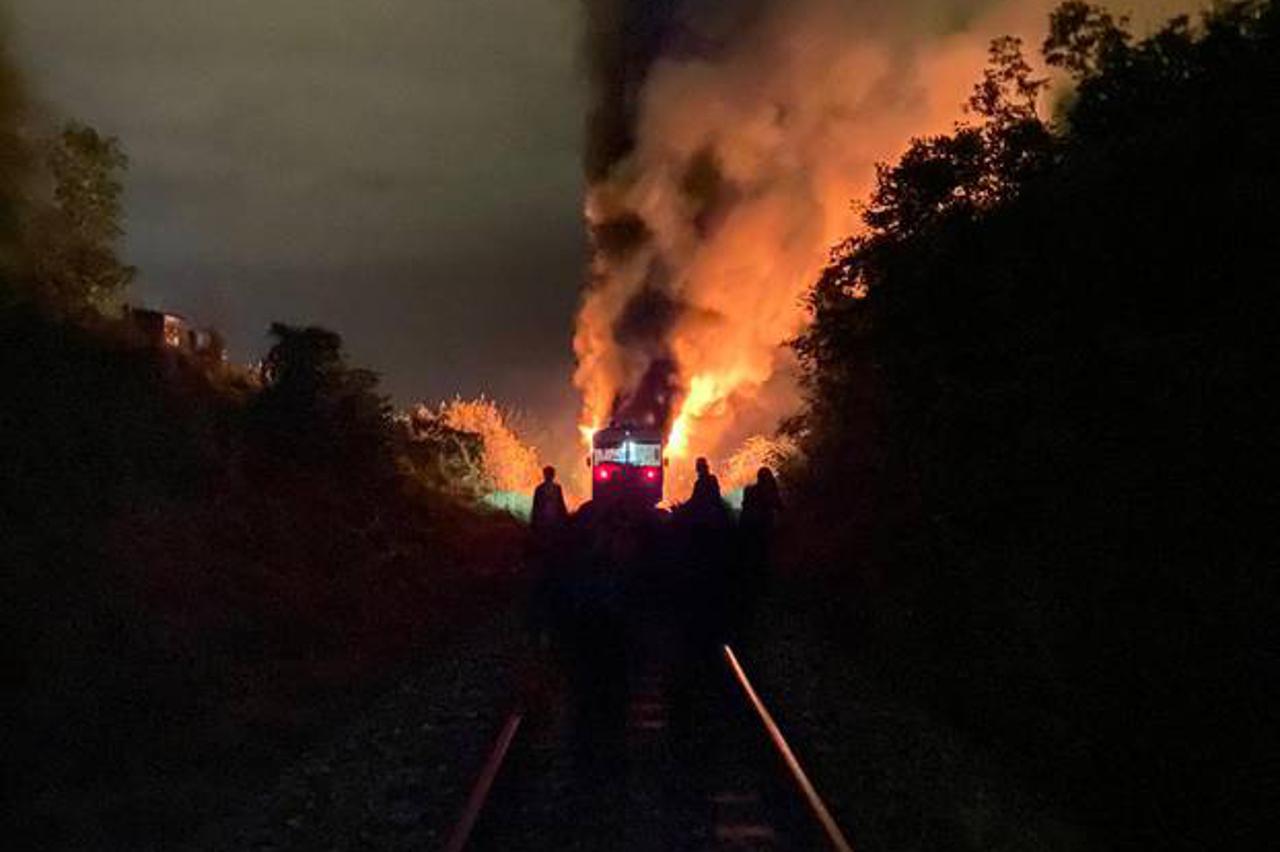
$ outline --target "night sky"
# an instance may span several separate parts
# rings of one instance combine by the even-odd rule
[[[396,402],[484,392],[526,410],[543,423],[575,417],[570,334],[583,264],[581,148],[585,93],[578,57],[578,4],[562,0],[9,0],[10,31],[34,96],[50,117],[81,119],[121,139],[132,161],[127,178],[127,259],[141,269],[132,300],[181,312],[225,331],[233,358],[246,360],[264,351],[269,321],[324,324],[343,333],[354,361],[379,371]]]

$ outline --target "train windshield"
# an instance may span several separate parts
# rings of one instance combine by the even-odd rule
[[[615,444],[595,447],[593,454],[593,464],[608,463],[636,466],[652,467],[661,466],[662,444],[644,442],[633,440],[624,440]]]

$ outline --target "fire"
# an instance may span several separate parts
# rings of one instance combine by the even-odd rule
[[[853,202],[869,197],[878,163],[895,160],[914,138],[950,131],[984,65],[990,40],[1006,33],[1021,36],[1033,63],[1048,11],[1058,1],[961,3],[968,15],[942,14],[928,3],[904,6],[824,0],[747,4],[760,14],[686,15],[671,11],[657,48],[633,32],[623,11],[640,9],[642,0],[588,3],[592,24],[589,48],[596,77],[588,160],[585,217],[594,247],[588,281],[577,317],[574,341],[583,423],[607,423],[620,399],[636,394],[655,364],[669,365],[668,398],[660,402],[672,460],[701,455],[720,461],[751,435],[772,433],[797,397],[788,347],[807,319],[801,300],[826,264],[832,247],[861,227]],[[680,47],[672,56],[661,53],[667,43]],[[715,4],[689,4],[706,13]]]
[[[674,420],[667,441],[667,452],[671,458],[681,460],[688,459],[691,439],[691,432],[712,407],[723,402],[726,398],[725,388],[726,380],[731,382],[732,377],[720,377],[709,374],[696,375],[690,380],[688,394],[684,399]]]
[[[766,465],[776,471],[782,462],[797,451],[795,443],[786,437],[774,438],[757,435],[749,438],[727,459],[720,473],[721,488],[726,492],[742,488],[755,482],[760,468]]]
[[[456,398],[440,405],[434,414],[443,424],[453,429],[479,436],[484,450],[483,465],[485,475],[495,491],[529,493],[541,480],[540,467],[536,448],[529,446],[519,436],[510,413],[502,409],[493,401],[482,396],[475,399]]]
[[[796,395],[787,343],[807,321],[802,297],[824,267],[831,247],[859,226],[851,199],[864,197],[874,181],[875,164],[898,155],[913,135],[949,130],[985,60],[987,34],[941,39],[925,55],[874,27],[889,25],[837,3],[784,4],[714,57],[660,57],[648,68],[639,97],[631,148],[588,188],[584,212],[594,243],[589,282],[578,313],[574,341],[583,425],[607,422],[619,398],[636,392],[650,368],[658,361],[671,363],[671,396],[664,404],[668,454],[674,462],[700,455],[721,459],[750,435],[771,433]]]

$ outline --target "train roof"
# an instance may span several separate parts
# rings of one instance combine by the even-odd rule
[[[596,431],[592,437],[593,445],[613,445],[629,439],[640,443],[663,444],[663,433],[657,429],[641,427],[625,424],[611,424]]]

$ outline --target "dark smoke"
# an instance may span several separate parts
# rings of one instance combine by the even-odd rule
[[[666,430],[670,424],[674,399],[678,392],[676,364],[667,347],[668,334],[683,310],[682,306],[665,291],[654,286],[646,286],[629,301],[612,328],[613,337],[621,347],[646,354],[649,359],[649,366],[634,388],[624,389],[614,400],[612,417],[614,421]]]
[[[613,259],[623,259],[648,240],[651,235],[648,227],[642,219],[634,213],[623,212],[593,228],[591,233],[593,249]]]
[[[681,188],[686,198],[696,206],[697,212],[692,218],[701,238],[707,239],[727,213],[741,197],[741,190],[733,183],[725,178],[713,151],[704,148],[691,162],[682,182]]]
[[[594,182],[606,176],[613,165],[630,151],[634,142],[634,127],[641,91],[650,66],[671,41],[678,26],[683,0],[584,0],[586,23],[585,53],[592,85],[584,164],[588,180]]]
[[[589,183],[603,182],[633,148],[643,89],[651,67],[661,58],[715,57],[743,33],[769,4],[767,0],[725,3],[714,0],[584,0],[586,23],[586,60],[591,77],[591,104],[587,121],[584,170]],[[671,293],[668,269],[655,267],[648,271],[649,283],[629,300],[610,331],[620,347],[641,354],[650,364],[634,387],[621,389],[613,404],[613,420],[667,429],[680,388],[677,384],[678,371],[667,345],[667,336],[686,309]],[[684,182],[684,193],[699,207],[698,226],[704,235],[714,227],[720,211],[731,205],[737,190],[725,181],[711,151],[695,160]],[[641,217],[624,208],[599,219],[591,229],[593,250],[615,260],[627,257],[648,242],[652,235]]]
[[[590,183],[606,179],[613,167],[633,148],[641,93],[652,63],[676,42],[684,0],[585,0],[586,24],[586,57],[592,79],[591,105],[587,121],[584,170]],[[646,352],[652,361],[636,387],[622,392],[614,399],[611,421],[665,429],[670,419],[676,369],[664,346],[664,338],[679,314],[679,307],[658,284],[646,287],[629,302],[611,331],[618,344]],[[618,259],[632,252],[651,238],[642,218],[625,209],[593,227],[591,238],[595,250]]]
[[[615,399],[611,419],[614,423],[666,430],[670,427],[674,401],[678,392],[676,366],[674,361],[666,357],[658,357],[653,360],[635,388],[627,393],[621,394]]]
[[[591,80],[591,101],[588,115],[584,165],[587,179],[593,183],[607,176],[612,167],[632,150],[641,94],[651,66],[660,58],[715,57],[751,27],[776,0],[583,0],[586,24],[584,53]]]
[[[612,330],[613,338],[621,345],[628,348],[652,352],[665,341],[669,332],[682,311],[682,306],[665,291],[652,285],[646,287],[632,297],[616,321]]]

